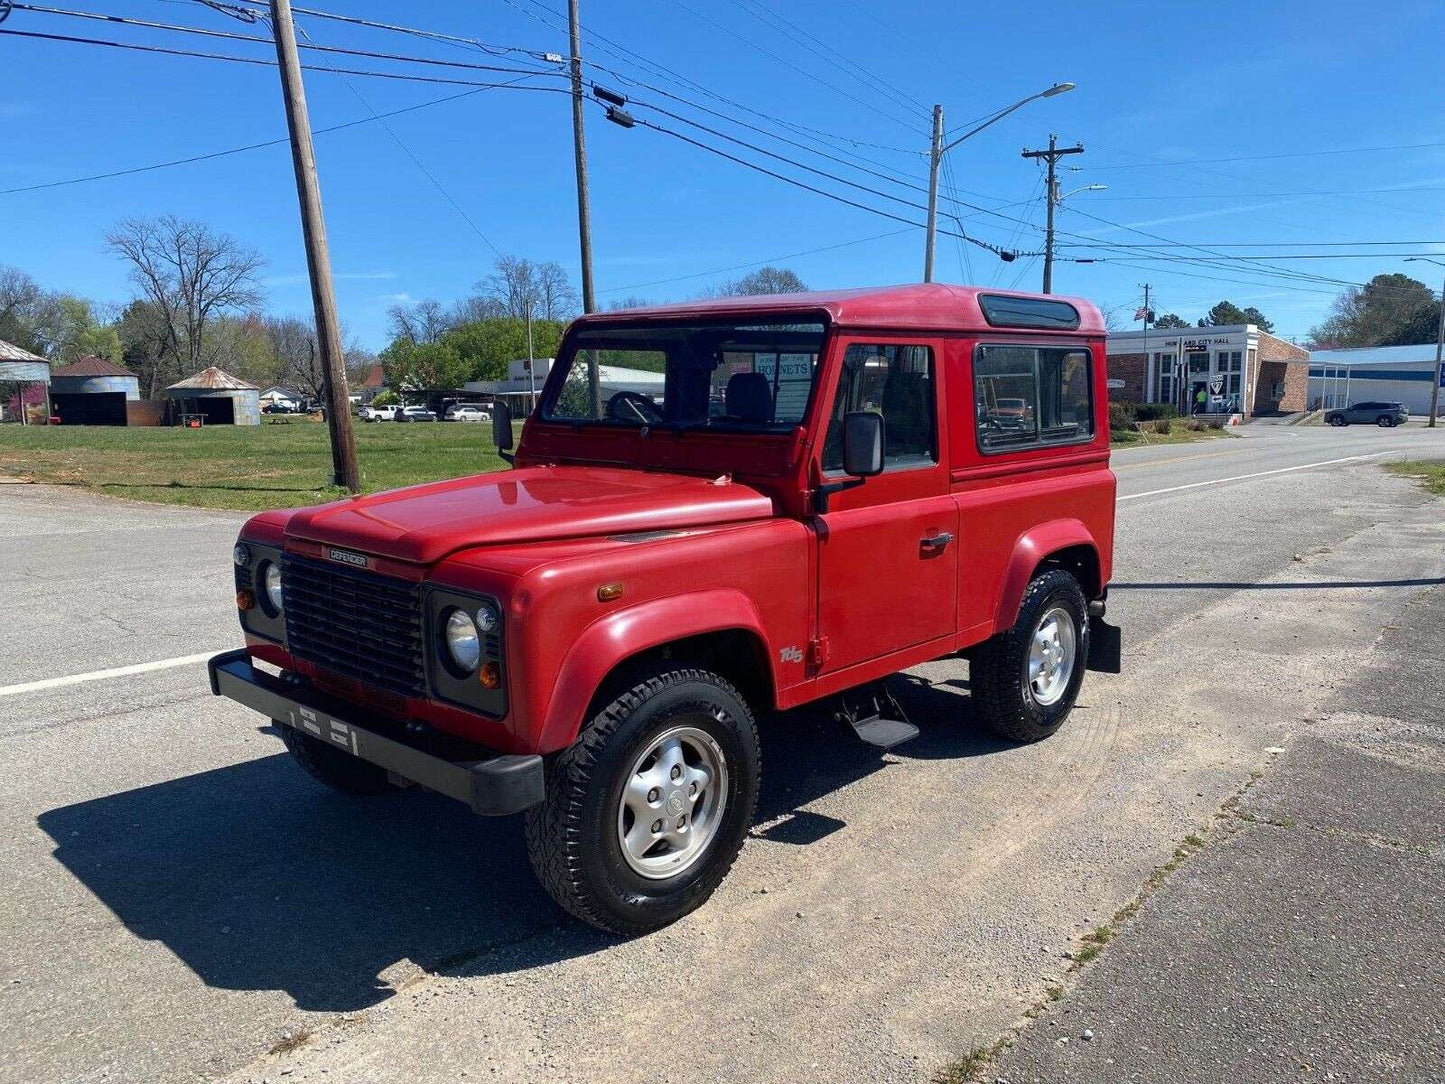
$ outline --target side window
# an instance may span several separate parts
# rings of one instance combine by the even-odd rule
[[[842,469],[842,422],[846,413],[866,410],[881,413],[885,420],[885,468],[937,463],[934,362],[932,350],[926,346],[853,343],[847,347],[825,442],[822,465],[825,471]]]
[[[1091,356],[1086,349],[1000,345],[979,347],[975,356],[974,375],[978,445],[985,453],[1083,441],[1093,435]]]

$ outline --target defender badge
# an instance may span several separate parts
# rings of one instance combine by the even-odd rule
[[[335,548],[329,548],[329,556],[331,560],[362,568],[369,568],[370,562],[366,556]]]

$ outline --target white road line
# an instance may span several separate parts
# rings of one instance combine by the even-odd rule
[[[219,652],[212,651],[202,653],[84,673],[59,677],[0,687],[0,697],[8,696],[63,687],[104,679],[134,675],[199,663],[205,661]]]
[[[1389,453],[1381,450],[1380,452],[1358,455],[1223,478],[1203,481],[1116,497],[1118,503],[1146,497],[1274,475],[1341,463],[1375,458]]]

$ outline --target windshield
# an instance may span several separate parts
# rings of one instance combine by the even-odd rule
[[[579,333],[558,363],[566,378],[552,384],[541,410],[543,420],[619,426],[785,432],[802,423],[815,381],[824,334],[823,324],[713,324],[689,325],[654,324],[591,329]]]

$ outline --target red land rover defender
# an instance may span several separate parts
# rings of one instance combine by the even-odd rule
[[[756,719],[823,698],[862,740],[884,748],[916,735],[881,682],[888,674],[945,655],[969,660],[973,709],[986,726],[1018,742],[1047,738],[1065,722],[1087,668],[1119,671],[1119,631],[1102,621],[1111,565],[1116,483],[1110,468],[1103,321],[1088,301],[935,285],[710,301],[586,316],[571,325],[509,470],[253,517],[234,549],[237,601],[246,647],[211,660],[211,688],[273,718],[297,763],[327,785],[360,796],[414,781],[491,815],[521,812],[534,871],[562,907],[583,920],[623,934],[657,929],[704,903],[731,866],[750,826],[760,781]],[[493,429],[507,459],[512,421],[499,405]]]

